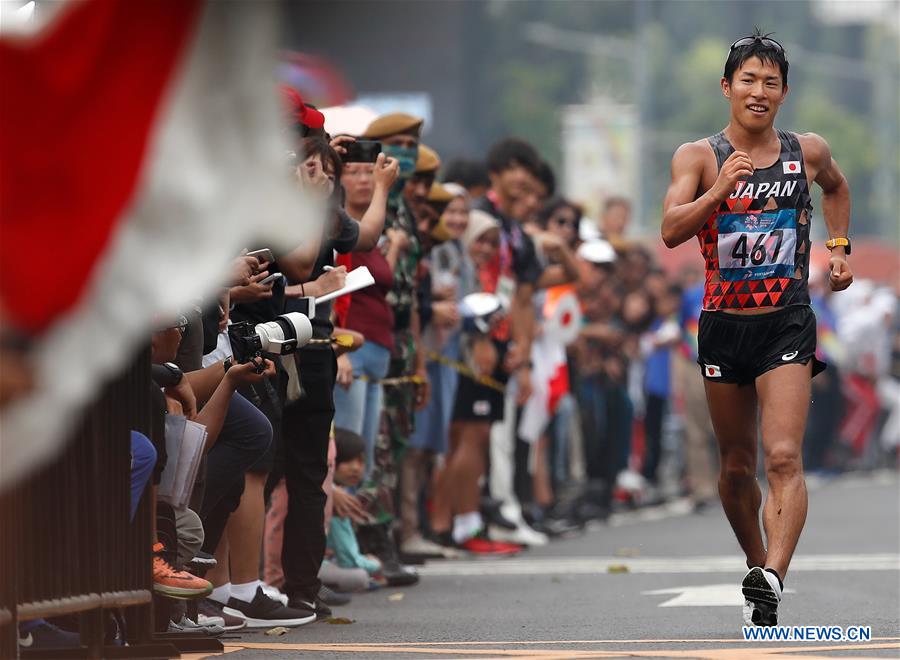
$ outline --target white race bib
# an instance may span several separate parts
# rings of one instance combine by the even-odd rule
[[[719,272],[722,280],[733,281],[765,279],[775,277],[792,277],[795,269],[795,255],[797,239],[796,209],[782,209],[774,212],[723,213],[717,215]]]

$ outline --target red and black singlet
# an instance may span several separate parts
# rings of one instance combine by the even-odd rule
[[[706,281],[703,309],[710,311],[809,304],[808,282],[812,205],[801,146],[795,134],[778,130],[781,147],[779,158],[769,167],[758,169],[746,180],[739,181],[735,190],[710,217],[697,235],[705,261]],[[716,154],[718,171],[735,149],[721,132],[707,139]]]

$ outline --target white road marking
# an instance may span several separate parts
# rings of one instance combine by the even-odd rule
[[[688,586],[663,589],[642,592],[643,595],[657,595],[678,594],[674,597],[661,603],[657,607],[719,606],[740,607],[744,601],[740,586],[733,583],[698,586]],[[792,589],[786,589],[784,593],[797,593]]]
[[[604,574],[610,572],[619,572],[653,574],[732,573],[747,572],[744,557],[735,556],[653,557],[625,558],[621,557],[569,557],[565,558],[501,559],[489,561],[435,561],[417,569],[422,576],[491,576],[514,575],[573,575]],[[854,555],[844,554],[822,555],[799,555],[794,557],[791,564],[791,571],[900,571],[900,555],[892,553]]]
[[[900,477],[896,471],[892,470],[876,470],[867,474],[852,474],[839,479],[837,482],[840,488],[850,489],[863,488],[882,486],[896,486],[900,485]]]

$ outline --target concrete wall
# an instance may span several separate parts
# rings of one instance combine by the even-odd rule
[[[432,97],[434,120],[423,140],[438,150],[445,162],[455,156],[481,155],[484,149],[478,146],[479,130],[466,121],[476,111],[472,99],[478,89],[477,44],[484,3],[471,1],[332,0],[292,3],[288,5],[284,42],[289,49],[325,57],[344,73],[354,91],[359,94],[374,92],[427,92]]]

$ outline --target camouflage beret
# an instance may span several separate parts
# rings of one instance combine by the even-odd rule
[[[392,113],[378,117],[371,122],[364,133],[362,137],[369,139],[379,139],[396,135],[405,134],[411,134],[419,136],[424,120],[405,113]]]
[[[446,204],[454,199],[455,195],[438,182],[434,182],[431,187],[428,194],[427,199],[428,203]]]
[[[419,144],[418,151],[418,158],[415,167],[415,173],[424,173],[437,172],[441,165],[441,161],[439,155],[432,149],[423,144]]]

